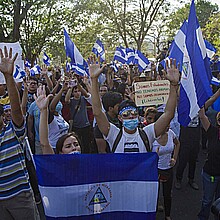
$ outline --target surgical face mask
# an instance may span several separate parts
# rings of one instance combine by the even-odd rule
[[[139,122],[138,118],[134,118],[136,119],[123,119],[123,126],[127,129],[131,131],[137,128],[137,127],[139,123]]]
[[[81,152],[77,151],[73,151],[68,154],[81,154]]]

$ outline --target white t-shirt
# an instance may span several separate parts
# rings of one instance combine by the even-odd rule
[[[153,147],[152,151],[155,152],[157,152],[158,147],[159,149],[158,156],[159,154],[158,168],[163,170],[171,168],[170,163],[171,158],[173,150],[174,150],[174,146],[175,146],[173,141],[176,137],[175,133],[170,129],[168,131],[168,140],[166,145],[164,146],[160,145],[156,139],[153,143]]]
[[[118,144],[116,148],[115,153],[138,153],[138,152],[142,153],[147,152],[146,149],[145,145],[142,140],[138,130],[138,128],[134,134],[129,134],[125,132],[124,128],[122,128],[123,130],[121,139]],[[104,137],[106,141],[107,141],[109,145],[111,150],[112,150],[114,142],[117,136],[120,131],[121,130],[111,123],[110,122],[110,127],[109,132],[107,137]],[[155,139],[154,124],[150,124],[143,129],[146,134],[147,134],[149,142],[150,147],[152,147],[152,144]]]
[[[67,133],[68,133],[69,125],[64,119],[61,115],[55,116],[54,114],[54,118],[52,122],[48,125],[49,133],[49,141],[52,147],[52,148],[56,148],[56,144],[59,138],[63,135]]]

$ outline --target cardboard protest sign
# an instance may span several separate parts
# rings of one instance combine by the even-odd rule
[[[156,81],[150,81],[140,82],[134,83],[135,93],[135,101],[137,106],[148,106],[152,105],[165,104],[168,98],[169,92],[170,82],[167,80],[160,80]]]

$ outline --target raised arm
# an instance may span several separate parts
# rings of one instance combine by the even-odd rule
[[[216,100],[217,100],[220,95],[220,88],[212,95],[214,96],[212,96],[205,102],[204,107],[206,111],[210,105],[211,106]]]
[[[174,59],[175,60],[170,59],[170,67],[168,64],[168,60],[166,64],[167,68],[167,74],[166,78],[170,81],[170,90],[168,99],[166,105],[165,111],[163,115],[156,121],[154,126],[155,132],[156,137],[161,136],[159,135],[163,134],[173,117],[174,117],[177,100],[177,97],[179,85],[179,78],[180,76],[179,71],[176,66],[176,60]]]
[[[18,54],[16,53],[14,57],[12,59],[12,49],[11,47],[8,54],[8,51],[5,45],[4,50],[4,56],[2,51],[0,48],[0,55],[1,59],[0,66],[0,70],[4,75],[9,96],[10,99],[11,111],[12,120],[16,126],[20,127],[23,125],[24,121],[24,119],[22,113],[20,104],[21,104],[19,95],[16,84],[14,80],[13,75],[14,63],[16,59]]]
[[[48,133],[48,109],[49,99],[50,99],[52,95],[50,95],[46,97],[45,88],[45,86],[40,86],[37,90],[37,97],[35,94],[34,97],[37,105],[40,110],[40,118],[39,131],[40,143],[42,148],[43,154],[54,154],[54,152],[49,142]]]
[[[210,126],[211,123],[210,122],[208,118],[205,114],[205,110],[206,109],[202,108],[199,110],[199,114],[200,120],[204,129],[205,129],[206,132]]]
[[[57,104],[60,100],[62,96],[62,94],[63,92],[68,90],[68,81],[66,81],[64,82],[62,87],[58,93],[53,99],[50,104],[49,109],[50,107],[50,111],[54,112],[56,110],[56,106]]]
[[[42,68],[42,73],[41,71],[42,76],[46,79],[47,86],[51,92],[53,89],[53,83],[51,79],[49,77],[47,73],[48,71],[46,65],[43,65]]]
[[[25,117],[26,114],[27,105],[28,95],[28,90],[26,81],[24,78],[23,82],[24,88],[23,92],[21,105],[22,113]]]
[[[92,94],[91,92],[92,98],[92,105],[93,113],[95,117],[97,124],[101,132],[106,136],[107,136],[109,131],[110,125],[108,119],[107,119],[105,114],[102,112],[102,108],[101,103],[99,92],[98,78],[99,76],[103,71],[104,65],[101,69],[99,64],[90,64],[89,68],[92,84],[92,89],[91,87]]]

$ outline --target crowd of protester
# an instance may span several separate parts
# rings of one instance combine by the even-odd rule
[[[177,119],[177,109],[180,75],[175,60],[171,60],[171,64],[167,66],[166,72],[161,66],[156,67],[156,63],[152,62],[150,70],[140,73],[136,65],[120,65],[117,73],[113,68],[105,64],[101,66],[91,57],[89,66],[90,78],[77,75],[72,71],[66,72],[62,75],[61,67],[56,66],[50,67],[42,66],[41,74],[34,76],[29,75],[28,69],[25,70],[27,74],[22,83],[16,84],[13,78],[13,69],[16,56],[12,58],[12,51],[5,48],[4,51],[0,50],[0,69],[6,80],[6,84],[0,84],[1,142],[0,151],[0,219],[45,219],[41,199],[33,166],[28,157],[28,145],[33,154],[74,154],[85,153],[89,154],[98,153],[132,153],[153,151],[158,153],[159,157],[158,167],[159,179],[163,186],[164,206],[165,219],[170,220],[172,215],[171,207],[173,178],[173,169],[179,157],[176,175],[175,186],[178,190],[182,188],[182,180],[185,167],[189,162],[189,185],[195,190],[199,189],[197,184],[194,180],[197,159],[202,137],[204,137],[204,148],[208,150],[208,159],[203,171],[204,195],[201,210],[199,214],[199,219],[208,219],[213,199],[220,197],[220,146],[218,129],[220,116],[215,110],[211,112],[209,117],[214,119],[212,125],[205,114],[205,110],[210,110],[212,104],[216,101],[220,94],[218,88],[213,88],[214,94],[199,113],[197,117],[193,119],[187,127],[180,126]],[[137,107],[135,103],[135,96],[134,83],[152,80],[162,80],[167,78],[170,82],[170,93],[166,105]],[[105,75],[105,79],[101,84],[99,78],[101,73]],[[219,71],[213,68],[217,79]],[[158,60],[162,59],[159,55]]]

